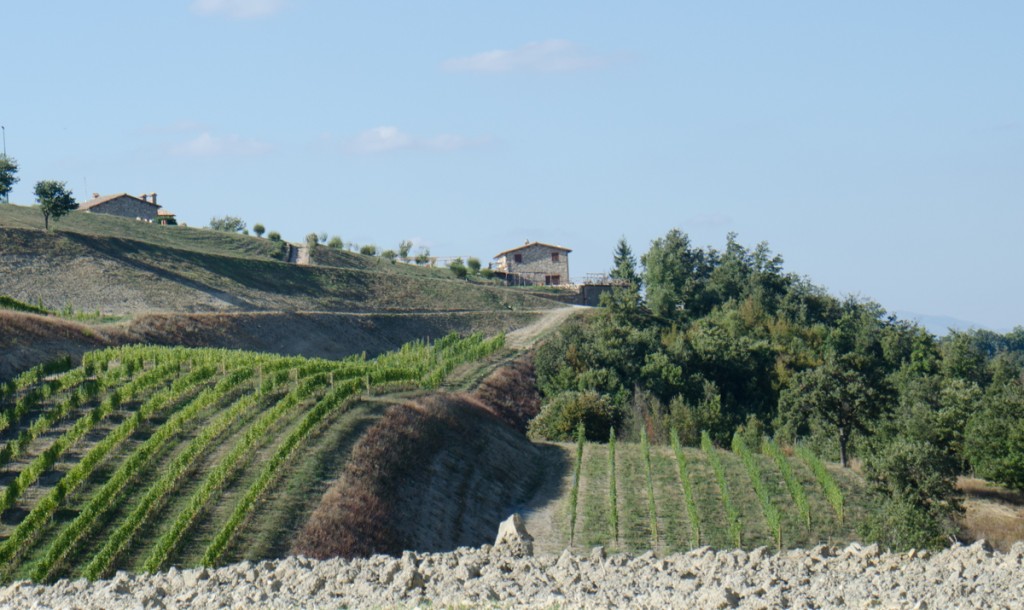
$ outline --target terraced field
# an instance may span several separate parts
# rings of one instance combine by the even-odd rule
[[[563,478],[559,498],[550,513],[527,514],[527,530],[550,532],[536,543],[541,551],[556,552],[568,545],[582,550],[602,544],[609,551],[672,553],[702,546],[718,548],[808,548],[820,543],[840,544],[857,539],[856,528],[864,516],[862,481],[855,475],[833,465],[822,464],[809,454],[793,455],[767,443],[762,451],[736,446],[733,452],[707,445],[702,449],[620,442],[615,442],[613,462],[609,443],[585,443],[581,456],[575,519],[571,513],[577,445],[560,444],[569,467]],[[537,521],[547,519],[554,521],[550,525]]]
[[[4,486],[0,532],[0,577],[5,581],[23,578],[49,580],[64,576],[98,578],[119,569],[154,571],[173,565],[212,565],[282,554],[323,492],[324,483],[344,464],[349,450],[362,431],[382,413],[387,403],[373,401],[372,394],[437,387],[459,364],[479,359],[501,347],[505,338],[447,336],[431,344],[417,341],[371,360],[359,355],[338,361],[269,355],[240,351],[132,346],[87,353],[81,366],[70,370],[67,360],[28,371],[0,389],[0,481]]]

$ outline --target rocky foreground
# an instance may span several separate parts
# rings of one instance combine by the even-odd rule
[[[0,606],[7,608],[200,608],[478,607],[788,608],[877,607],[941,608],[1008,608],[1024,606],[1024,543],[1017,543],[1008,554],[994,553],[985,543],[955,547],[930,556],[929,552],[882,553],[877,546],[850,545],[841,550],[825,546],[773,554],[764,549],[717,552],[707,548],[661,558],[649,552],[639,556],[607,555],[599,546],[583,557],[565,550],[560,556],[533,557],[533,541],[517,513],[500,524],[495,545],[443,553],[404,553],[402,557],[376,556],[366,559],[317,561],[299,556],[253,564],[246,562],[217,569],[172,570],[154,575],[118,573],[113,579],[95,582],[66,580],[47,587],[19,581],[0,592]]]
[[[567,552],[559,556],[517,556],[501,545],[434,554],[407,553],[401,558],[378,556],[367,559],[317,561],[299,557],[256,563],[245,562],[217,569],[174,570],[154,575],[118,574],[106,581],[62,581],[46,586],[17,581],[0,592],[0,608],[185,608],[498,607],[772,608],[1024,608],[1024,543],[1017,543],[1009,553],[992,552],[983,542],[933,553],[882,554],[876,546],[819,547],[774,554],[765,550],[716,552],[706,548],[666,557],[615,555],[605,557],[599,548],[584,557]]]

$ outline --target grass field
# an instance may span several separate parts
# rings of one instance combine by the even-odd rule
[[[125,314],[155,311],[187,312],[206,311],[314,311],[339,312],[500,311],[554,307],[554,302],[504,288],[478,285],[422,272],[404,264],[350,268],[289,265],[263,256],[245,256],[179,248],[118,237],[106,237],[61,231],[52,233],[16,228],[0,228],[5,255],[0,261],[0,293],[22,302],[56,311],[69,307],[79,311]],[[171,230],[175,227],[146,226],[147,230]],[[205,235],[213,231],[197,231]]]

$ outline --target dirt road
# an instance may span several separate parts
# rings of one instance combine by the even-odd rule
[[[580,306],[568,306],[566,307],[536,312],[544,314],[540,319],[527,326],[509,332],[506,337],[506,345],[511,348],[521,350],[529,349],[535,345],[542,339],[555,330],[571,316],[580,312],[590,310],[591,308]]]

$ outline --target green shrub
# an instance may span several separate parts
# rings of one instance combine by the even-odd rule
[[[378,251],[376,245],[371,244],[367,244],[362,246],[359,250],[361,254],[368,256],[376,256]]]
[[[267,236],[267,238],[271,241],[279,242],[282,238],[280,233],[276,231],[270,231]]]
[[[577,392],[560,393],[542,407],[541,412],[529,423],[529,434],[531,438],[558,441],[571,441],[579,424],[584,424],[586,438],[599,443],[607,438],[612,428],[621,426],[624,412],[607,397],[593,391]]]
[[[258,237],[262,237],[265,232],[265,226],[260,223],[256,223],[253,227],[253,233]]]
[[[344,243],[340,236],[335,235],[331,237],[327,243],[327,247],[337,250],[344,250]]]
[[[241,218],[230,216],[226,216],[222,217],[212,217],[209,224],[210,229],[233,233],[245,231],[247,227],[245,222]]]
[[[466,267],[461,258],[455,258],[448,266],[449,269],[457,279],[464,279],[467,275],[468,271]]]

